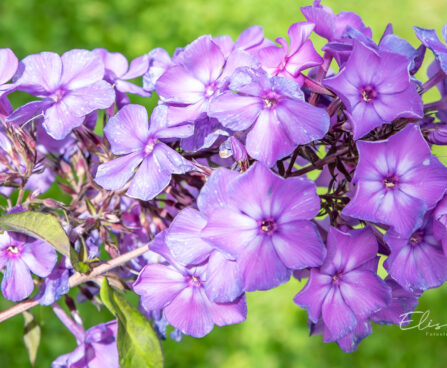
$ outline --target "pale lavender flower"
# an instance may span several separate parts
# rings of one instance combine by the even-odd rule
[[[51,272],[57,261],[57,255],[55,249],[50,245],[44,241],[32,238],[18,233],[5,231],[0,236],[0,270],[5,268],[1,288],[3,295],[8,299],[14,301],[20,301],[30,296],[34,288],[31,272],[41,277],[47,277]]]
[[[417,125],[409,125],[385,141],[368,142],[364,141],[356,142],[359,153],[359,162],[354,175],[355,195],[343,210],[341,214],[364,220],[388,225],[393,227],[396,232],[404,236],[408,236],[422,224],[423,217],[427,210],[433,208],[442,197],[447,187],[447,170],[435,156],[433,156]]]
[[[300,307],[307,309],[310,321],[316,324],[322,319],[325,327],[324,342],[335,341],[347,337],[347,341],[341,341],[345,347],[354,346],[360,335],[368,335],[367,321],[374,313],[387,306],[391,299],[391,290],[376,273],[379,259],[377,255],[378,245],[375,237],[370,228],[343,232],[331,227],[328,234],[327,247],[327,255],[321,267],[312,269],[308,283],[296,296],[294,300]]]
[[[166,70],[157,81],[156,90],[162,102],[169,105],[168,118],[169,124],[172,125],[187,121],[194,121],[203,113],[207,113],[210,100],[224,88],[228,79],[236,68],[243,66],[255,66],[259,63],[247,52],[237,49],[226,58],[218,46],[210,36],[202,36],[185,47],[177,63]]]
[[[242,277],[244,290],[249,291],[270,289],[290,280],[291,270],[319,266],[322,262],[326,252],[316,226],[310,220],[319,212],[320,202],[314,183],[304,178],[292,178],[284,179],[277,176],[261,163],[255,163],[249,170],[230,181],[225,190],[226,195],[218,197],[215,205],[208,205],[208,220],[201,237],[222,251],[237,260]]]
[[[87,115],[95,110],[108,108],[115,101],[115,94],[112,86],[103,80],[104,72],[104,66],[100,58],[90,51],[74,49],[65,53],[60,57],[57,53],[45,52],[28,56],[20,62],[16,83],[17,90],[24,91],[41,98],[41,101],[34,101],[20,107],[9,117],[10,121],[21,123],[40,115],[44,117],[43,125],[49,135],[56,139],[63,139],[75,128],[81,125]]]
[[[304,95],[299,86],[295,81],[280,77],[269,78],[264,71],[245,68],[240,68],[232,75],[229,90],[213,99],[210,105],[209,115],[218,119],[225,127],[235,131],[242,131],[250,128],[246,141],[247,152],[252,157],[271,167],[280,159],[293,152],[297,145],[309,143],[324,136],[329,129],[329,116],[325,110],[311,105],[305,102]]]
[[[422,226],[416,230],[409,236],[401,236],[394,231],[390,231],[386,234],[385,239],[391,249],[391,253],[384,263],[385,268],[391,277],[407,290],[418,293],[441,286],[447,279],[447,258],[443,251],[441,240],[436,239],[433,230],[433,222],[432,213],[428,212],[425,217]]]
[[[163,309],[163,315],[169,323],[183,333],[196,337],[203,337],[213,329],[214,324],[221,326],[243,322],[246,318],[247,309],[244,294],[231,303],[216,303],[211,301],[206,294],[205,285],[211,277],[208,270],[211,266],[206,263],[197,266],[185,267],[176,261],[164,243],[165,234],[161,232],[152,243],[150,247],[167,259],[170,265],[160,264],[149,264],[141,272],[133,286],[134,291],[141,296],[141,303],[147,311]]]
[[[416,85],[412,82],[408,71],[409,61],[405,56],[385,51],[376,51],[356,41],[352,52],[348,60],[340,72],[335,76],[324,80],[323,84],[335,92],[345,105],[350,116],[354,140],[362,137],[373,129],[385,123],[390,123],[397,118],[423,118],[423,107],[422,100],[416,89]]]
[[[159,106],[153,111],[149,128],[147,112],[143,106],[130,104],[125,106],[113,117],[107,123],[104,132],[111,145],[111,149],[114,154],[122,156],[99,166],[96,174],[95,181],[104,188],[110,190],[121,190],[132,177],[127,193],[131,197],[147,200],[154,198],[169,184],[172,174],[181,174],[193,170],[194,166],[174,150],[159,140],[167,138],[180,138],[189,136],[192,132],[189,125],[174,126],[168,127],[166,116],[166,106]]]

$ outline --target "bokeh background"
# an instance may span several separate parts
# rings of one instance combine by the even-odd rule
[[[282,0],[92,0],[0,0],[0,47],[11,47],[20,59],[29,54],[47,50],[61,53],[73,48],[91,48],[102,47],[125,54],[129,59],[139,56],[156,47],[163,47],[171,53],[203,34],[221,35],[228,34],[234,38],[249,25],[258,24],[263,26],[267,37],[286,36],[290,24],[304,19],[299,10],[300,6],[310,5],[311,1]],[[214,329],[212,333],[203,339],[185,337],[180,344],[170,340],[163,342],[166,367],[212,368],[367,367],[445,367],[447,363],[447,336],[430,337],[417,329],[402,331],[397,327],[373,326],[374,334],[363,341],[356,353],[346,355],[334,344],[322,344],[320,335],[309,339],[305,312],[294,305],[292,299],[303,284],[291,279],[289,283],[270,291],[250,293],[248,297],[248,320],[243,324]],[[328,0],[322,2],[337,12],[344,10],[357,12],[373,30],[374,38],[377,42],[387,23],[392,22],[396,33],[417,46],[418,42],[412,30],[413,25],[441,30],[443,23],[447,21],[447,2],[443,0],[379,0],[369,1],[347,0]],[[37,307],[33,311],[42,325],[42,340],[36,360],[36,367],[48,367],[57,356],[72,351],[76,346],[74,338],[64,328],[49,308]],[[22,340],[23,317],[18,316],[0,325],[0,368],[26,367],[31,366]],[[417,311],[431,310],[430,318],[435,322],[447,325],[447,286],[429,291],[421,299]],[[80,309],[87,327],[112,319],[108,311],[99,311],[91,305],[82,305]],[[7,308],[11,303],[0,299],[0,310]],[[314,36],[316,46],[323,46],[323,41]],[[431,92],[427,98],[436,98],[436,92]]]

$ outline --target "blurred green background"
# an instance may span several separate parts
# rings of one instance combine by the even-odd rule
[[[303,20],[298,7],[309,5],[312,1],[281,0],[70,0],[0,0],[0,47],[11,47],[20,59],[29,54],[47,50],[61,53],[72,48],[88,48],[103,47],[124,53],[129,59],[143,54],[156,47],[163,47],[172,53],[176,47],[183,46],[202,34],[222,35],[229,34],[234,38],[249,25],[258,24],[263,26],[267,37],[285,36],[291,23]],[[430,337],[417,330],[401,331],[398,327],[374,326],[374,333],[361,344],[357,352],[350,354],[342,353],[336,344],[323,344],[319,336],[309,338],[305,312],[294,305],[292,298],[303,285],[294,280],[272,291],[251,293],[248,297],[249,317],[244,324],[214,329],[212,333],[203,339],[185,338],[180,344],[170,340],[163,342],[166,367],[191,368],[218,368],[359,367],[445,367],[447,360],[447,337]],[[447,2],[443,0],[377,0],[373,1],[343,0],[322,1],[336,12],[343,10],[357,12],[372,29],[377,42],[388,22],[393,22],[395,33],[407,39],[414,45],[418,45],[412,30],[413,25],[440,30],[447,17]],[[75,347],[75,340],[63,327],[49,308],[37,307],[33,311],[42,324],[42,342],[37,355],[36,367],[48,367],[57,356],[72,351]],[[18,316],[0,325],[0,368],[30,367],[22,340],[23,318]],[[429,309],[434,322],[447,323],[447,286],[425,293],[417,309],[421,311]],[[81,305],[81,312],[87,327],[111,319],[107,311],[99,312],[91,305]],[[12,304],[1,299],[0,310]],[[314,36],[316,46],[323,46],[323,41]],[[428,98],[437,97],[432,91]]]

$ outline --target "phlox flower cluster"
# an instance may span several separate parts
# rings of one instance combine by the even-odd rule
[[[104,265],[104,254],[118,262],[106,277],[139,296],[139,309],[162,339],[167,338],[167,325],[173,326],[172,338],[179,340],[182,334],[200,338],[217,326],[241,323],[249,317],[246,293],[276,288],[294,278],[307,281],[291,302],[307,311],[311,335],[321,334],[324,342],[336,342],[344,352],[354,352],[361,341],[372,333],[371,324],[402,324],[401,316],[412,312],[425,291],[441,286],[447,279],[447,168],[431,151],[432,145],[447,145],[447,47],[432,30],[414,27],[419,43],[416,48],[394,33],[390,24],[376,44],[371,29],[353,12],[334,13],[318,1],[301,9],[306,20],[290,25],[287,38],[267,39],[260,25],[248,28],[237,37],[203,35],[171,55],[159,48],[128,62],[122,54],[101,49],[68,51],[62,55],[47,51],[18,60],[10,49],[0,49],[0,193],[5,197],[16,191],[3,210],[11,214],[28,211],[49,212],[58,217],[76,257],[58,254],[47,241],[6,229],[0,235],[0,269],[4,270],[1,288],[4,298],[17,302],[31,297],[42,305],[49,305],[77,339],[77,349],[54,360],[53,367],[118,367],[116,320],[84,330],[77,320],[76,304],[88,301],[98,304],[99,279],[83,282],[75,299],[65,298],[75,319],[68,318],[56,302],[70,289],[72,277]],[[150,113],[145,106],[131,103],[133,94],[145,98],[157,93],[159,103]],[[17,90],[28,93],[36,99],[14,110],[9,101]],[[43,195],[54,182],[70,199],[65,201]],[[442,93],[440,101],[424,102],[424,92],[435,87]],[[419,70],[425,57],[434,55],[426,79]],[[316,50],[311,40],[320,37],[328,41],[321,50]],[[446,25],[442,34],[447,41]]]

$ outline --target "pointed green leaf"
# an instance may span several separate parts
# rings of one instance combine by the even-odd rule
[[[40,326],[37,322],[33,314],[27,311],[26,310],[23,314],[25,322],[24,333],[24,342],[27,349],[30,361],[32,366],[34,366],[37,354],[37,352],[40,342],[41,334],[41,330]]]
[[[58,221],[57,218],[50,214],[30,211],[25,211],[23,212],[7,214],[0,217],[0,229],[8,231],[15,231],[34,237],[41,239],[47,242],[64,255],[69,257],[70,251],[70,242],[65,232]]]
[[[159,340],[148,319],[144,316],[121,295],[113,290],[108,284],[107,280],[104,278],[100,294],[103,301],[107,307],[118,319],[118,333],[117,344],[121,368],[147,367],[148,368],[163,368],[163,357]]]

